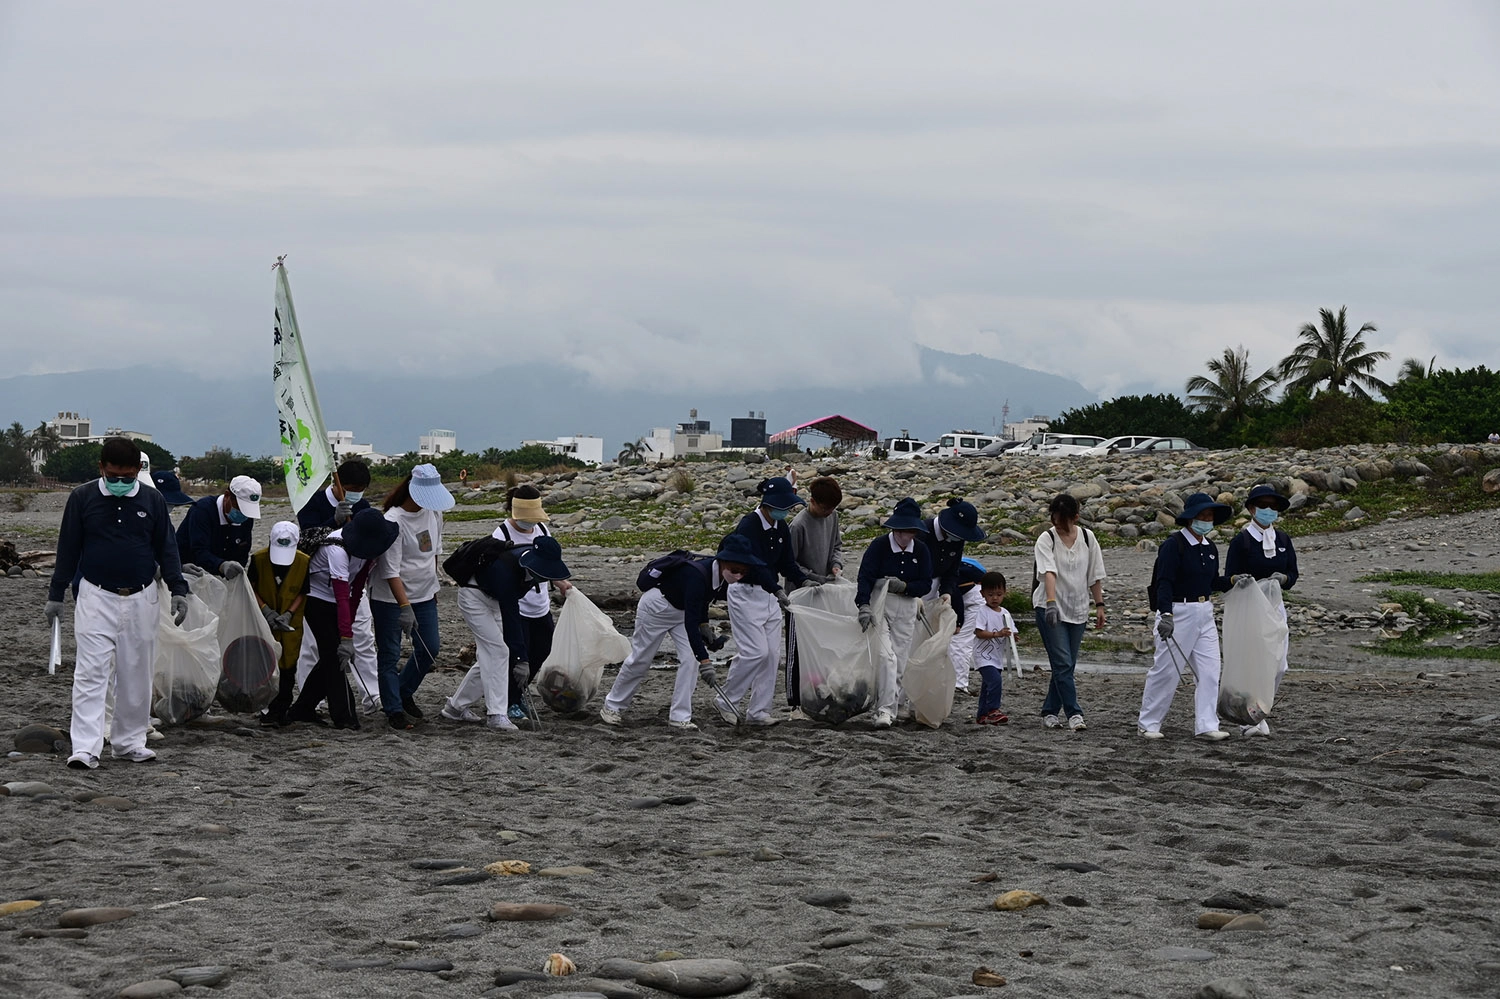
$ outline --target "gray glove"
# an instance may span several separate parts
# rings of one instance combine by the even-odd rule
[[[415,627],[415,614],[413,609],[409,603],[399,608],[398,619],[398,624],[401,631],[409,634],[413,632]]]
[[[700,663],[699,672],[699,678],[703,680],[711,686],[717,686],[718,682],[716,670],[713,664],[706,662]]]
[[[1289,578],[1286,574],[1279,572],[1274,572],[1269,578],[1275,581],[1283,589],[1287,588],[1289,584]]]
[[[204,568],[195,564],[187,563],[189,564],[183,564],[181,568],[183,576],[187,578],[198,578],[204,575]]]
[[[232,580],[242,575],[245,570],[244,566],[237,562],[227,560],[221,563],[219,571],[221,576],[227,580]]]
[[[268,605],[262,605],[260,610],[268,626],[274,631],[276,630],[278,615],[274,609]]]
[[[782,610],[787,610],[790,605],[789,597],[784,588],[776,590],[774,595]]]
[[[862,631],[868,631],[873,625],[875,620],[873,613],[868,605],[862,605],[858,607],[858,619]]]
[[[1047,603],[1044,610],[1044,620],[1047,627],[1052,628],[1060,627],[1060,614],[1057,603],[1055,600]]]
[[[341,670],[346,674],[351,671],[354,658],[354,646],[352,638],[341,638],[336,653],[338,664]]]
[[[907,589],[907,582],[898,578],[892,578],[888,580],[887,589],[887,593],[904,594]]]
[[[336,525],[341,526],[347,523],[352,517],[352,502],[346,498],[339,501],[335,508],[334,517]]]
[[[65,606],[64,601],[57,601],[49,600],[45,602],[44,611],[44,615],[49,627],[60,618],[63,613]]]
[[[1157,632],[1161,639],[1166,640],[1172,638],[1174,627],[1173,616],[1169,613],[1161,614],[1157,627]]]
[[[1238,574],[1232,578],[1231,582],[1236,589],[1244,589],[1253,585],[1255,581],[1254,577],[1249,574]]]
[[[287,611],[276,615],[271,622],[272,630],[276,632],[291,632],[295,630],[291,620],[293,615],[291,611]]]
[[[511,681],[519,688],[524,689],[530,680],[530,667],[529,663],[522,661],[518,661],[510,666]]]
[[[170,602],[170,608],[175,626],[182,626],[188,613],[188,602],[186,596],[178,595],[172,595]]]

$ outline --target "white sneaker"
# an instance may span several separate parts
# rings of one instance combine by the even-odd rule
[[[747,724],[753,727],[768,728],[776,726],[780,723],[780,719],[767,715],[747,719]]]
[[[1071,731],[1082,731],[1088,729],[1084,717],[1079,713],[1068,718],[1068,726]]]
[[[1228,738],[1228,733],[1222,730],[1214,730],[1212,731],[1197,733],[1194,738],[1207,741],[1221,741]]]
[[[667,727],[674,729],[688,731],[698,731],[699,727],[695,723],[690,720],[685,720],[681,721],[668,719]],[[618,713],[611,712],[617,719]],[[606,722],[612,724],[617,724],[617,722]],[[603,716],[603,711],[601,711],[601,719]]]
[[[488,728],[503,731],[510,732],[519,731],[518,727],[504,714],[493,714],[487,715],[485,724]]]
[[[620,712],[612,710],[606,707],[601,707],[599,713],[599,717],[602,722],[607,725],[616,726],[620,725],[622,720]]]
[[[1048,714],[1043,716],[1043,725],[1047,728],[1056,728],[1061,726],[1061,718],[1055,714]]]
[[[147,742],[162,741],[166,738],[163,733],[153,724],[147,729]]]
[[[95,755],[83,752],[79,752],[71,755],[68,759],[66,764],[69,768],[74,769],[82,770],[86,769],[90,770],[97,769],[99,762],[99,758]]]
[[[157,754],[151,749],[145,747],[141,747],[121,752],[112,750],[112,758],[135,763],[141,763],[153,761],[157,758]]]
[[[725,706],[716,700],[714,705],[721,720],[725,723],[732,726],[740,724],[741,719],[736,713],[733,708]]]
[[[873,721],[873,727],[881,729],[889,728],[893,725],[894,719],[893,715],[888,710],[880,710],[875,713]]]
[[[450,721],[469,723],[480,723],[486,721],[486,716],[477,711],[471,704],[460,709],[456,709],[447,701],[439,712],[441,717]]]
[[[807,721],[811,720],[810,718],[800,706],[792,709],[787,718],[788,721]]]
[[[362,699],[359,712],[363,715],[372,715],[382,711],[381,702],[376,698],[372,698],[367,696]]]
[[[1241,733],[1242,737],[1267,737],[1271,735],[1267,720],[1263,720],[1256,725],[1252,726],[1241,726]]]
[[[1163,734],[1158,730],[1146,730],[1142,728],[1138,728],[1139,735],[1144,738],[1150,740],[1160,740],[1165,738]]]

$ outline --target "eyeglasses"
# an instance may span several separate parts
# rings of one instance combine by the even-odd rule
[[[131,474],[127,475],[104,475],[105,481],[112,484],[129,483],[134,483],[137,479],[137,474]]]

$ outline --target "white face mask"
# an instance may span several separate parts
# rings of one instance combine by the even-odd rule
[[[512,522],[516,527],[519,530],[523,532],[530,532],[537,526],[536,523],[520,520],[513,520]]]
[[[744,577],[744,573],[737,572],[721,567],[720,572],[721,576],[726,583],[736,583],[741,581]]]
[[[363,498],[363,492],[346,490],[344,495],[344,499],[352,504],[357,503]]]

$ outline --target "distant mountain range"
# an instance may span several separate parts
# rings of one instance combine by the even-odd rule
[[[560,364],[535,364],[455,377],[372,376],[334,370],[319,373],[317,388],[328,429],[353,430],[357,440],[387,454],[416,450],[419,435],[437,427],[454,430],[461,449],[515,448],[521,440],[587,434],[605,437],[605,456],[657,426],[673,426],[688,419],[691,408],[729,438],[730,418],[765,412],[768,434],[831,414],[842,414],[892,437],[904,430],[926,440],[950,429],[998,430],[1007,401],[1010,422],[1097,402],[1099,398],[1074,381],[979,355],[959,355],[918,347],[919,363],[910,380],[884,384],[751,391],[625,390],[599,387],[584,374]],[[0,427],[18,421],[29,430],[63,410],[90,416],[98,429],[113,425],[148,433],[172,453],[197,455],[218,444],[255,456],[280,452],[269,371],[224,378],[207,378],[159,366],[0,378]]]

